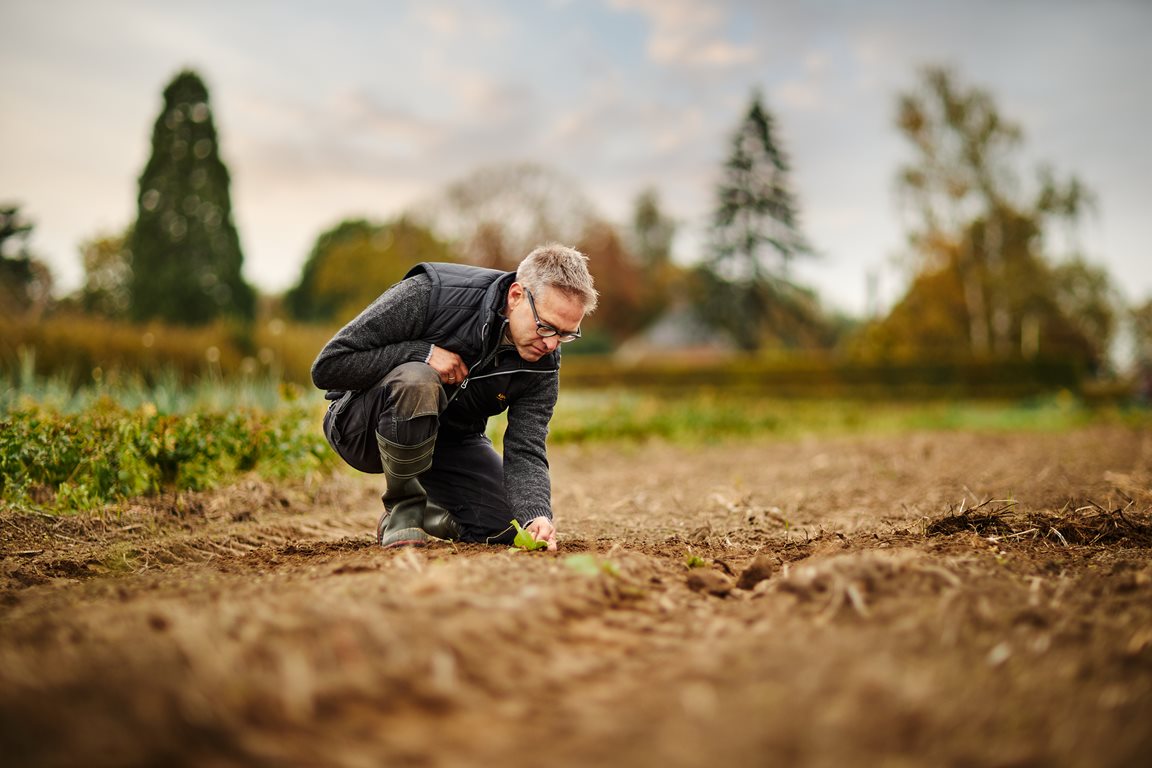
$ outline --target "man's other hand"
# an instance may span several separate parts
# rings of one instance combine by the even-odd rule
[[[468,374],[468,368],[458,354],[437,346],[433,346],[427,362],[438,374],[442,383],[452,386],[460,385]]]

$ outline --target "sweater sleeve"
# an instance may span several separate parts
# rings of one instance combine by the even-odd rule
[[[515,518],[523,525],[538,517],[552,518],[550,477],[546,446],[549,425],[558,396],[558,376],[543,376],[540,385],[524,396],[519,398],[510,406],[507,426],[503,441],[503,459],[506,490]]]
[[[338,332],[323,348],[312,365],[311,372],[313,382],[318,388],[326,390],[368,390],[395,367],[404,363],[426,361],[431,351],[432,343],[421,340],[431,292],[431,282],[425,275],[417,275],[393,285]]]

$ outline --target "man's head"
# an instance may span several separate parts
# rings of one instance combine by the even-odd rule
[[[598,295],[587,267],[587,257],[574,249],[556,243],[535,248],[519,265],[515,281],[509,289],[506,312],[509,323],[509,336],[523,360],[534,361],[554,351],[561,342],[577,339],[583,317],[595,309]]]

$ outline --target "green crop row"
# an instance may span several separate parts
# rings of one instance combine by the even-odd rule
[[[65,415],[30,404],[0,415],[0,497],[7,506],[28,506],[51,511],[86,510],[106,503],[163,491],[212,488],[248,471],[271,477],[283,477],[328,468],[334,457],[320,433],[313,413],[300,408],[268,412],[253,410],[164,414],[146,406],[132,411],[105,401],[82,413]]]
[[[938,430],[1054,432],[1097,424],[1121,425],[1142,429],[1152,428],[1152,410],[1136,406],[1091,403],[1066,391],[1040,397],[1011,400],[908,400],[782,399],[726,390],[701,390],[691,394],[656,394],[647,390],[605,389],[562,391],[549,431],[551,444],[657,440],[687,443],[749,437],[795,438],[812,435],[891,434]]]
[[[623,389],[681,395],[707,391],[737,392],[772,398],[881,400],[984,399],[1021,399],[1068,391],[1079,394],[1084,390],[1084,375],[1074,363],[1058,360],[861,361],[809,357],[775,358],[738,358],[710,361],[663,359],[628,361],[611,358],[565,357],[561,377],[564,387],[579,389]]]

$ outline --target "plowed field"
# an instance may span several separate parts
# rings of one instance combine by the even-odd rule
[[[562,547],[554,555],[444,542],[419,550],[382,551],[371,543],[380,489],[373,479],[347,475],[275,486],[251,479],[225,491],[164,497],[67,519],[14,511],[0,518],[0,762],[12,766],[773,766],[1131,766],[1152,764],[1152,433],[1096,427],[1057,435],[948,433],[680,445],[563,446],[552,451],[553,491]]]

